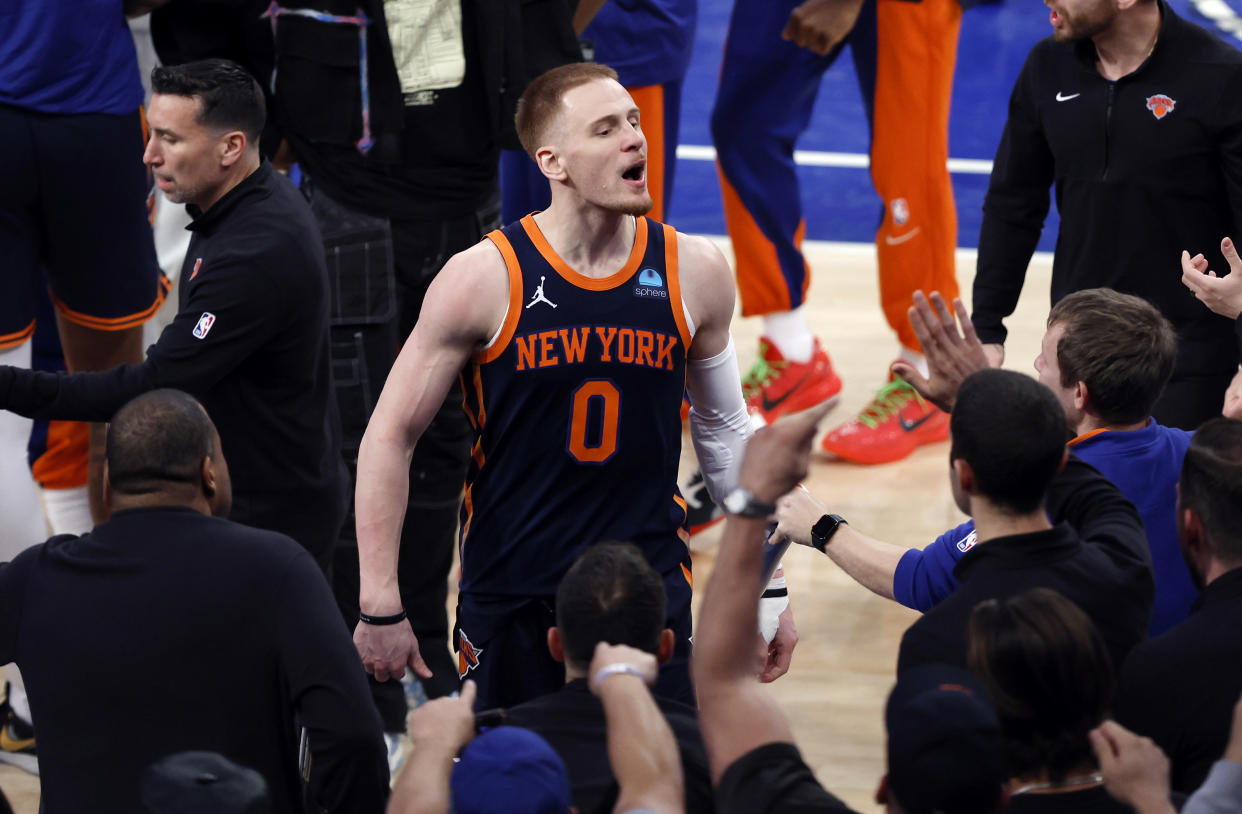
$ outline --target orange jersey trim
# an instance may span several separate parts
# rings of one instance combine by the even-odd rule
[[[478,430],[478,423],[470,407],[469,400],[469,393],[464,369],[459,375],[459,381],[462,391],[462,408],[472,428]]]
[[[1098,428],[1075,437],[1068,442],[1066,446],[1074,446],[1095,436],[1109,431],[1108,428]]]
[[[683,511],[683,520],[677,529],[677,534],[680,540],[688,547],[690,543],[690,536],[683,526],[688,515],[688,507],[684,498],[674,493],[673,498],[675,504]],[[683,572],[685,568],[683,564]]]
[[[505,318],[499,334],[492,345],[482,350],[476,357],[478,364],[485,364],[493,361],[502,355],[511,341],[514,334],[522,311],[523,285],[521,269],[511,244],[500,230],[494,230],[486,236],[499,250],[505,262],[509,280],[509,302]],[[479,423],[482,424],[483,412],[480,389]],[[476,368],[476,383],[479,376]]]
[[[691,570],[684,565],[686,564],[680,564],[680,566],[683,576],[690,587],[693,588],[693,578]]]
[[[26,327],[18,331],[7,334],[0,335],[0,350],[3,350],[19,346],[31,338],[35,329],[36,321],[32,320]]]
[[[685,307],[680,288],[678,256],[677,234],[675,229],[664,223],[663,228],[665,247],[665,268],[673,316],[674,320],[683,343],[683,348],[687,357],[692,340],[685,313]]]
[[[618,272],[603,278],[593,278],[580,274],[567,264],[552,248],[534,221],[534,215],[530,214],[521,219],[521,224],[534,245],[546,261],[568,282],[580,288],[592,291],[604,291],[614,289],[628,280],[637,270],[646,251],[647,237],[647,219],[643,217],[635,217],[636,229],[634,243],[627,261]]]
[[[69,321],[87,328],[102,331],[121,331],[141,326],[155,315],[164,303],[167,294],[171,288],[171,284],[166,276],[161,272],[159,276],[156,299],[150,307],[134,314],[113,318],[96,317],[75,311],[69,307],[53,293],[49,292],[52,301],[57,310]]]

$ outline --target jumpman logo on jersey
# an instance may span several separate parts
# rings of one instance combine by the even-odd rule
[[[541,281],[530,301],[524,308],[528,309],[541,302],[548,304],[555,309],[557,305],[548,299],[544,293],[544,282],[546,277],[541,275]]]

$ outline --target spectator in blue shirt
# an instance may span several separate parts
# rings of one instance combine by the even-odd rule
[[[1148,536],[1156,588],[1155,610],[1148,633],[1156,636],[1186,618],[1198,594],[1178,547],[1176,524],[1176,483],[1190,438],[1188,431],[1162,426],[1149,416],[1171,373],[1176,355],[1176,335],[1170,323],[1146,300],[1107,289],[1088,289],[1066,296],[1051,310],[1035,367],[1039,379],[1058,396],[1075,437],[1068,442],[1074,453],[1106,475],[1139,510]],[[958,584],[952,570],[959,559],[977,543],[971,520],[947,531],[922,550],[873,539],[841,522],[828,540],[813,539],[813,530],[835,524],[819,522],[830,512],[804,489],[798,489],[778,501],[779,535],[823,549],[840,567],[871,591],[924,613],[953,592]],[[964,350],[982,367],[981,348],[973,334],[966,336]],[[917,384],[920,377],[912,370],[897,371]]]

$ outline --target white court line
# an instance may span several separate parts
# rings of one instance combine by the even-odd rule
[[[869,156],[865,154],[795,150],[794,159],[797,164],[807,166],[864,169],[869,168]],[[993,162],[989,160],[949,158],[947,164],[950,173],[989,175],[992,169]],[[677,147],[677,158],[687,160],[716,161],[716,152],[712,146],[682,144]]]

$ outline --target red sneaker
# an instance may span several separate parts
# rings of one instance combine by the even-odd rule
[[[871,403],[854,419],[832,430],[820,443],[824,450],[850,462],[868,465],[898,461],[908,456],[920,445],[946,440],[948,436],[949,416],[925,400],[904,380],[890,373],[890,381],[879,390]]]
[[[743,379],[743,394],[750,412],[761,416],[769,424],[781,416],[805,410],[838,396],[843,384],[833,370],[828,356],[816,338],[811,359],[803,364],[787,360],[769,340],[761,337],[759,357]]]

